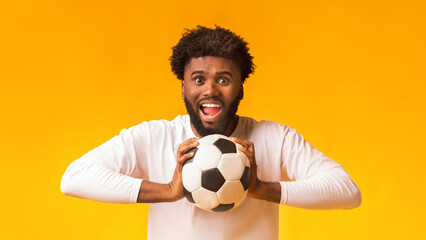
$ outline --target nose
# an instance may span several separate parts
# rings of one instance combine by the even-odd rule
[[[203,96],[207,97],[218,96],[219,94],[219,90],[217,85],[215,81],[213,80],[209,80],[211,81],[206,81],[205,85],[204,83]]]

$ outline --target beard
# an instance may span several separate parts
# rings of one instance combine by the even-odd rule
[[[200,100],[197,104],[197,109],[195,110],[189,102],[185,95],[184,100],[188,115],[189,115],[191,123],[199,135],[203,137],[208,135],[215,134],[220,134],[224,135],[228,129],[232,121],[235,117],[237,112],[240,100],[238,96],[234,101],[232,101],[227,112],[223,113],[219,120],[219,122],[217,126],[213,128],[208,128],[204,126],[201,119],[199,115],[200,110],[199,105]],[[222,102],[222,108],[223,106],[223,101],[214,97],[207,99],[212,99]],[[206,99],[202,99],[203,100],[208,100]]]

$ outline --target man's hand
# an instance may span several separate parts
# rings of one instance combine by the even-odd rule
[[[193,157],[194,153],[193,152],[187,153],[190,149],[197,147],[200,144],[197,142],[200,138],[191,138],[180,144],[177,153],[177,162],[176,166],[172,180],[169,184],[163,184],[152,182],[148,180],[143,180],[140,189],[137,202],[140,203],[170,202],[176,201],[184,197],[183,189],[182,174],[182,170],[184,162],[189,158]]]
[[[255,153],[254,144],[247,140],[241,139],[234,137],[229,138],[242,146],[239,146],[239,150],[243,152],[249,159],[251,172],[250,181],[248,191],[248,196],[253,198],[265,200],[277,203],[280,203],[281,195],[281,187],[279,182],[264,182],[260,180],[257,175],[257,166],[255,157]]]
[[[239,144],[240,144],[239,149],[241,151],[249,158],[250,164],[250,169],[251,169],[249,186],[248,191],[248,195],[251,196],[255,191],[260,181],[257,176],[257,167],[255,158],[255,154],[254,145],[252,142],[245,140],[233,137],[230,139]]]
[[[169,187],[172,195],[172,199],[178,200],[184,197],[183,187],[182,176],[182,171],[183,165],[185,161],[194,156],[194,152],[188,152],[189,150],[198,146],[199,144],[198,140],[201,138],[191,138],[180,144],[177,153],[177,163],[174,174],[172,180],[169,184]]]

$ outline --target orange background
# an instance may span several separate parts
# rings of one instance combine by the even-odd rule
[[[61,176],[71,162],[115,135],[121,130],[147,120],[172,119],[177,115],[186,113],[180,94],[180,84],[171,72],[168,59],[184,28],[192,28],[198,24],[210,26],[217,24],[233,30],[248,41],[257,66],[256,73],[245,83],[245,96],[238,114],[258,119],[272,120],[295,127],[317,148],[343,165],[361,189],[364,202],[359,209],[345,211],[313,211],[280,206],[280,239],[425,239],[425,176],[426,70],[426,4],[422,1],[278,1],[274,2],[242,1],[113,1],[80,1],[3,1],[0,5],[0,106],[1,206],[0,239],[146,239],[148,204],[126,205],[100,203],[63,196],[59,188]]]

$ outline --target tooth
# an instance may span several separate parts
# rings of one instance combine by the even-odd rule
[[[203,107],[220,107],[220,105],[216,104],[202,104]]]

